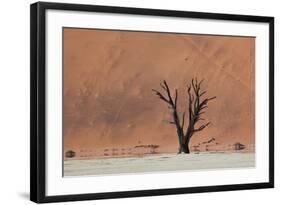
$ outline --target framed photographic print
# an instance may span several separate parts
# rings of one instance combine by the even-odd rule
[[[30,197],[33,202],[51,202],[115,198],[249,189],[273,188],[274,182],[274,17],[269,17],[133,8],[39,2],[31,5],[31,158]]]

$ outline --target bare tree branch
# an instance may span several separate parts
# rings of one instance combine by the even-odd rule
[[[170,93],[170,90],[166,81],[165,80],[163,81],[165,88],[165,92],[166,90],[169,100],[170,104],[174,106],[172,107],[175,107],[174,104],[173,100]]]
[[[216,96],[210,98],[208,98],[208,101],[215,99],[216,99]]]
[[[199,82],[198,86],[200,89],[201,84],[203,83],[204,79],[203,79]]]
[[[204,80],[203,78],[198,84],[198,82],[197,78],[191,80],[191,84],[189,85],[188,86],[188,91],[189,103],[188,107],[189,115],[189,123],[188,127],[186,131],[185,138],[186,144],[190,140],[194,133],[202,130],[210,124],[208,123],[206,124],[201,126],[197,129],[196,130],[195,126],[198,121],[202,121],[204,120],[201,116],[206,112],[202,111],[208,107],[208,105],[207,107],[208,102],[216,98],[216,97],[201,99],[202,96],[208,92],[206,91],[201,91],[201,87]],[[192,92],[193,93],[195,94],[193,96]]]
[[[199,97],[203,96],[206,92],[205,90],[204,92],[202,92],[199,96]]]
[[[177,108],[177,104],[178,96],[178,92],[176,88],[175,91],[175,103],[174,104],[175,108]]]
[[[192,86],[195,93],[196,95],[197,88],[195,83],[194,85],[194,80],[192,78]]]
[[[193,132],[197,132],[202,130],[211,124],[210,123],[209,121],[207,124],[201,126],[197,129],[194,129]]]
[[[156,90],[152,89],[152,92],[153,90],[156,94],[157,95],[158,95],[160,99],[161,99],[169,104],[170,104],[169,100],[166,99],[161,93]]]
[[[166,87],[161,83],[160,82],[160,86],[166,91]]]
[[[203,106],[202,105],[201,110],[202,110],[208,107],[207,105]]]

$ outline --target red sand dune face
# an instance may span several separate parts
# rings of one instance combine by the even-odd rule
[[[191,142],[192,147],[201,151],[206,151],[206,147],[202,143],[211,139],[216,138],[212,146],[217,146],[215,150],[223,150],[227,147],[237,142],[247,145],[255,145],[255,38],[249,37],[241,37],[155,33],[143,32],[129,32],[75,29],[65,28],[64,34],[64,149],[79,152],[93,152],[90,156],[94,157],[98,153],[104,154],[104,149],[117,148],[121,150],[140,145],[155,144],[159,145],[158,152],[177,152],[178,143],[175,127],[164,121],[171,118],[166,104],[157,98],[151,89],[161,90],[159,83],[165,79],[172,90],[179,89],[179,109],[181,113],[186,110],[187,96],[186,87],[193,77],[204,79],[203,88],[207,90],[208,97],[217,96],[216,100],[210,102],[204,118],[211,122],[211,126],[193,136]],[[110,151],[107,156],[111,156],[114,152]]]

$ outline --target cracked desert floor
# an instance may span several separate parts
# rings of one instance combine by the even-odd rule
[[[201,153],[199,154],[182,154],[178,155],[174,154],[169,154],[153,155],[142,157],[120,158],[111,158],[88,160],[64,160],[64,176],[81,176],[100,175],[111,174],[134,173],[147,173],[151,172],[174,171],[178,171],[199,170],[206,169],[210,170],[214,169],[216,170],[220,169],[247,168],[255,166],[255,153]]]

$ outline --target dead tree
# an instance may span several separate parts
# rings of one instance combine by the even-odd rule
[[[175,89],[174,99],[171,95],[170,89],[165,79],[160,85],[164,91],[165,95],[156,90],[152,89],[161,100],[168,104],[168,108],[171,109],[172,114],[173,118],[173,121],[169,121],[169,123],[175,125],[178,137],[179,147],[178,153],[190,153],[189,143],[193,135],[197,132],[201,131],[210,125],[210,122],[204,123],[198,127],[194,126],[200,122],[198,121],[206,121],[201,116],[205,113],[204,110],[208,107],[207,105],[209,101],[214,99],[217,97],[205,98],[203,96],[208,91],[202,91],[201,87],[203,80],[198,83],[197,78],[191,80],[191,83],[187,86],[188,102],[188,106],[187,110],[189,114],[189,123],[185,131],[185,112],[183,112],[181,116],[181,121],[179,116],[177,107],[178,99],[178,91],[179,90]]]

